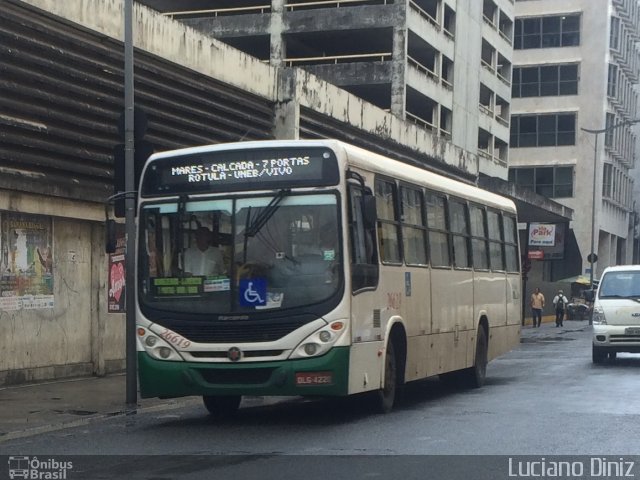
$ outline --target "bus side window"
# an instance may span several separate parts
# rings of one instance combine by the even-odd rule
[[[364,212],[365,208],[372,208],[373,202],[365,200],[370,193],[366,194],[361,188],[350,184],[349,191],[349,222],[350,230],[352,291],[356,292],[362,289],[376,287],[378,282],[378,267],[375,237],[375,224],[367,225],[366,217],[371,216],[371,212]]]

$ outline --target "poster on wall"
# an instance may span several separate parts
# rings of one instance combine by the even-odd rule
[[[54,308],[53,279],[53,263],[52,221],[50,217],[4,212],[0,212],[0,311]]]
[[[125,313],[125,291],[126,293],[125,284],[125,258],[126,244],[125,229],[123,224],[116,224],[116,249],[113,254],[109,254],[108,269],[108,313]]]

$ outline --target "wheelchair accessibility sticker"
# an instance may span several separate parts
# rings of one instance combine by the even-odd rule
[[[266,280],[262,278],[255,278],[251,279],[241,279],[239,285],[239,301],[241,306],[249,307],[254,306],[264,306],[267,302],[267,295]]]

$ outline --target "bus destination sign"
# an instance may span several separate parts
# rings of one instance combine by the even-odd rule
[[[219,151],[155,159],[145,173],[142,189],[143,195],[182,193],[196,193],[247,190],[304,186],[321,186],[337,184],[339,178],[336,158],[331,150],[324,148],[293,149],[275,149]]]
[[[175,177],[186,176],[185,180],[189,183],[197,182],[223,182],[227,180],[265,177],[286,176],[294,176],[294,170],[314,169],[309,156],[284,158],[280,157],[255,161],[223,162],[217,163],[184,165],[171,168],[171,175]],[[314,163],[319,166],[319,161]]]

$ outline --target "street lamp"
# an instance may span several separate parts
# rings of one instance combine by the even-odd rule
[[[591,212],[591,242],[590,253],[588,256],[588,260],[590,264],[590,287],[593,292],[594,286],[594,264],[597,260],[597,257],[594,251],[595,247],[595,214],[596,192],[597,184],[596,180],[598,153],[598,138],[600,133],[606,133],[623,126],[634,124],[640,122],[640,119],[636,119],[632,120],[626,120],[609,126],[602,129],[591,129],[581,128],[582,131],[595,135],[593,177],[592,203]]]

